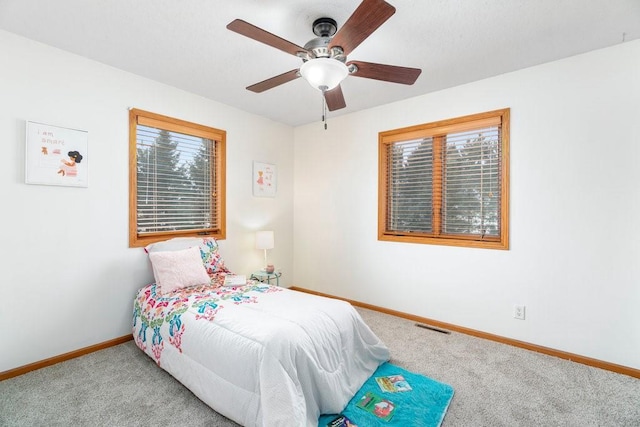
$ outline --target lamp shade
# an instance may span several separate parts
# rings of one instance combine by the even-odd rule
[[[257,231],[256,234],[256,249],[274,249],[274,231]]]
[[[329,58],[317,58],[306,61],[300,68],[300,74],[311,86],[321,91],[331,90],[337,86],[346,78],[349,73],[347,66],[338,60]]]

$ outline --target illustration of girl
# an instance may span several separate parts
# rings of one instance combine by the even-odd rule
[[[76,177],[77,175],[77,168],[76,164],[81,162],[83,156],[77,151],[69,151],[68,154],[69,160],[61,160],[62,164],[59,171],[57,173],[63,175],[61,176]]]

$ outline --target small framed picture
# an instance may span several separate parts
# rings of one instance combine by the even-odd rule
[[[34,122],[26,121],[26,149],[25,182],[29,184],[50,185],[80,187],[88,187],[88,132]]]
[[[257,197],[275,197],[277,184],[277,174],[275,165],[271,164],[253,161],[253,195]]]

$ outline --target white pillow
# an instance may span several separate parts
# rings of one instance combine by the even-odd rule
[[[219,251],[218,243],[215,238],[206,236],[204,237],[179,237],[150,244],[143,249],[149,254],[161,251],[176,251],[186,249],[192,247],[198,247],[200,250],[200,254],[205,268],[208,274],[221,273],[228,273],[229,271],[226,267],[223,259]]]
[[[193,286],[210,284],[211,279],[207,273],[202,261],[199,248],[192,247],[187,249],[175,251],[168,251],[150,252],[149,257],[151,262],[156,283],[160,289],[160,293],[165,294],[176,290],[182,288]]]

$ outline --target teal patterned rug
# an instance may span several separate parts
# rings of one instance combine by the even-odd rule
[[[378,427],[382,426],[393,427],[437,427],[441,425],[454,393],[453,387],[434,380],[419,374],[413,373],[390,363],[385,363],[380,366],[355,395],[341,414],[346,416],[358,427]],[[375,399],[388,400],[393,408],[390,418],[385,414],[378,413],[378,416],[358,406],[358,402],[362,406],[372,407],[364,404],[367,400],[367,393],[373,394]],[[408,385],[399,382],[400,389],[410,388],[410,390],[393,392],[383,391],[376,378],[392,377],[393,380],[398,375],[402,376]],[[337,414],[322,415],[319,420],[318,427],[325,427],[339,415]],[[388,410],[389,406],[388,402],[383,402],[383,407]]]

